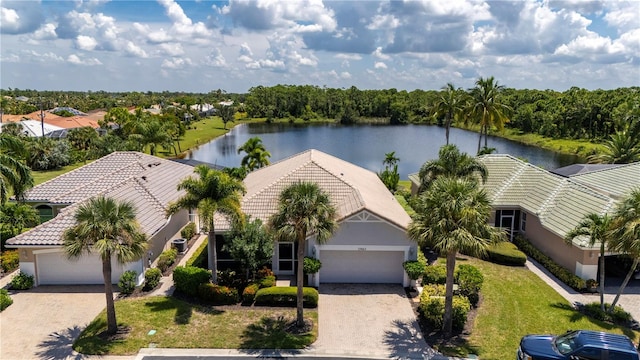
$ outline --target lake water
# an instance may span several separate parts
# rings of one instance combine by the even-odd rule
[[[334,124],[310,124],[300,125],[259,123],[238,125],[226,135],[200,146],[189,154],[188,158],[229,167],[239,167],[244,153],[238,154],[238,149],[251,137],[260,137],[265,147],[271,154],[270,162],[275,162],[311,148],[319,150],[378,173],[383,167],[382,162],[388,152],[395,151],[396,157],[400,158],[398,170],[402,179],[407,179],[408,174],[418,171],[424,162],[438,157],[438,150],[445,142],[445,131],[444,127],[421,125],[368,125],[346,126]],[[505,153],[528,161],[545,169],[552,169],[576,163],[580,160],[576,156],[561,154],[496,137],[489,137],[488,146],[497,149],[496,153]],[[456,145],[461,151],[471,154],[476,154],[479,133],[453,128],[450,132],[450,143]]]

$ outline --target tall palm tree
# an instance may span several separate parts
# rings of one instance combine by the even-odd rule
[[[157,147],[160,146],[167,148],[171,147],[173,143],[171,136],[165,125],[156,119],[147,119],[139,124],[138,125],[136,131],[140,136],[140,141],[143,146],[149,146],[150,155],[155,155]]]
[[[611,135],[610,136],[609,140],[604,142],[604,149],[602,153],[590,156],[588,160],[593,163],[620,164],[626,164],[640,161],[640,134],[635,134],[631,131],[621,131]]]
[[[79,206],[74,216],[77,224],[66,230],[63,235],[64,245],[64,250],[69,258],[78,258],[86,254],[97,253],[102,261],[102,269],[105,288],[107,316],[107,333],[114,334],[117,330],[117,323],[113,297],[112,276],[112,256],[116,257],[118,263],[123,264],[140,259],[145,253],[147,246],[147,237],[139,230],[134,206],[129,202],[120,202],[110,198],[96,197]]]
[[[618,206],[614,215],[610,245],[610,250],[616,251],[628,255],[632,260],[632,264],[630,269],[619,289],[608,311],[612,312],[621,295],[628,283],[635,270],[640,263],[640,187],[633,190]]]
[[[199,165],[194,169],[199,178],[190,177],[183,180],[178,186],[178,190],[186,190],[185,194],[174,203],[169,206],[168,214],[172,214],[184,209],[197,209],[201,223],[208,232],[208,260],[209,268],[212,272],[212,282],[217,285],[217,256],[215,232],[215,216],[219,213],[225,215],[233,221],[244,219],[241,209],[241,196],[245,191],[243,183],[222,171],[211,169],[205,165]]]
[[[323,244],[331,237],[337,226],[335,219],[336,215],[336,209],[331,203],[329,195],[316,184],[307,182],[297,182],[284,189],[280,195],[278,210],[269,220],[268,226],[274,233],[277,241],[294,241],[297,245],[297,327],[304,328],[303,307],[303,271],[305,242],[308,236],[315,235],[315,241],[319,244]]]
[[[481,141],[484,134],[484,146],[487,147],[488,133],[489,128],[493,126],[499,130],[503,129],[505,123],[509,121],[507,114],[512,110],[509,106],[500,103],[499,95],[504,89],[504,85],[498,85],[493,76],[485,79],[481,77],[476,81],[475,87],[469,90],[471,98],[469,106],[467,110],[468,115],[464,121],[476,121],[480,126],[480,131],[478,145],[478,153],[481,149]]]
[[[247,140],[238,150],[238,154],[245,151],[246,155],[243,157],[241,165],[246,168],[249,172],[267,165],[269,165],[269,158],[271,155],[266,149],[263,144],[261,139],[258,137],[254,137]]]
[[[395,155],[395,151],[393,151],[389,153],[385,153],[385,158],[383,161],[383,165],[387,168],[392,167],[397,164],[400,160],[401,159],[396,156]]]
[[[19,201],[27,189],[33,186],[34,182],[29,168],[21,159],[25,152],[25,148],[24,144],[19,138],[5,134],[0,134],[0,204],[5,204],[12,192]]]
[[[419,196],[415,213],[407,231],[410,238],[415,240],[422,246],[428,246],[446,255],[446,265],[445,308],[443,319],[443,332],[446,337],[450,336],[452,331],[452,307],[455,263],[458,252],[462,252],[473,255],[481,255],[491,243],[505,239],[504,233],[488,224],[491,211],[490,201],[484,190],[478,189],[477,182],[462,178],[440,177],[433,182],[430,188]]]
[[[584,237],[589,237],[589,246],[593,246],[599,242],[600,246],[599,271],[600,297],[601,310],[605,312],[604,294],[605,272],[605,249],[611,238],[610,227],[611,229],[612,219],[606,214],[601,216],[601,215],[595,213],[591,213],[586,215],[580,223],[565,236],[565,242],[570,245],[571,245],[574,239]]]
[[[445,145],[440,148],[438,159],[429,161],[423,164],[419,172],[420,183],[419,192],[427,190],[437,177],[446,176],[458,178],[473,178],[479,175],[483,183],[487,180],[488,172],[486,166],[476,158],[472,157],[465,153],[461,153],[455,145]]]
[[[447,85],[443,87],[439,97],[433,106],[432,110],[433,114],[436,118],[444,117],[444,123],[446,131],[445,135],[446,137],[446,144],[449,145],[449,139],[450,129],[452,122],[462,115],[465,107],[464,94],[461,88],[457,88],[451,83],[447,83]]]

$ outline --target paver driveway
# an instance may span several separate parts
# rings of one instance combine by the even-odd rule
[[[437,353],[427,345],[422,336],[409,300],[406,296],[403,288],[399,285],[373,284],[322,284],[320,288],[319,315],[319,338],[311,347],[319,354],[350,355],[371,358],[432,358]]]
[[[82,358],[81,354],[73,354],[71,345],[75,339],[86,325],[96,317],[105,307],[105,298],[103,286],[41,286],[27,291],[18,292],[12,295],[13,304],[0,313],[0,359],[49,359]]]

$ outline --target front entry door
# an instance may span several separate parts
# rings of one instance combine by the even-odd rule
[[[513,231],[514,219],[512,215],[502,215],[500,221],[500,228],[506,230],[509,241],[513,241]]]
[[[286,275],[293,275],[295,270],[295,247],[293,242],[279,242],[278,245],[278,264],[279,274]]]

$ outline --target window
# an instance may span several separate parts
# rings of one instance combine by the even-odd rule
[[[521,231],[524,232],[526,231],[526,225],[527,213],[523,211],[521,214]]]
[[[196,223],[197,217],[196,219],[197,213],[195,209],[189,209],[188,214],[188,221]]]
[[[53,218],[54,217],[53,208],[47,205],[40,205],[35,208],[38,212],[40,217],[40,223],[43,223]]]

